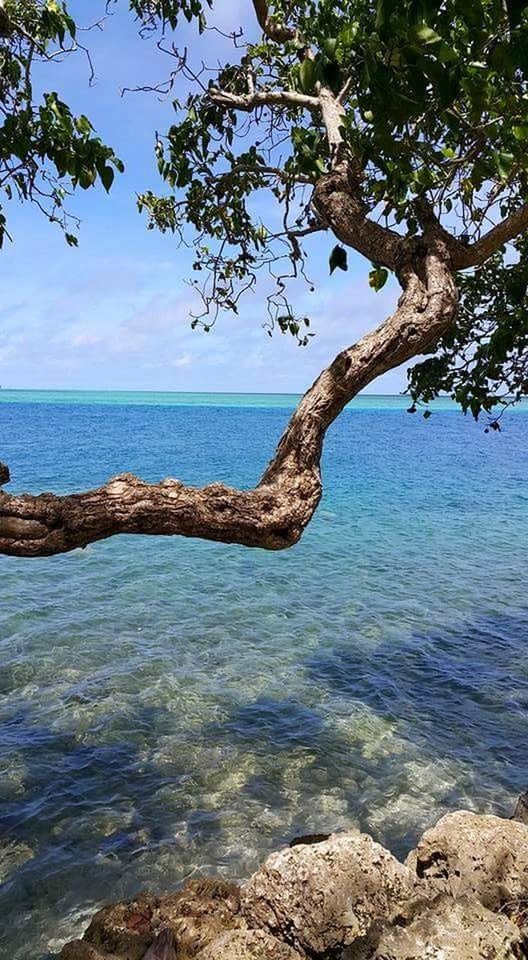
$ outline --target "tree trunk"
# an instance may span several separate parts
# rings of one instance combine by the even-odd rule
[[[88,492],[62,496],[46,493],[37,496],[0,494],[0,554],[23,557],[39,557],[63,553],[118,534],[178,535],[277,550],[296,544],[319,504],[321,493],[320,459],[326,430],[355,395],[378,376],[420,354],[436,342],[454,320],[457,307],[457,293],[448,247],[440,235],[433,234],[409,247],[408,259],[399,265],[398,273],[403,289],[396,311],[380,327],[340,353],[306,393],[292,416],[274,456],[257,487],[247,492],[216,483],[199,489],[169,478],[157,484],[148,484],[128,473],[114,478],[104,486]],[[7,480],[9,472],[0,468],[0,485]]]

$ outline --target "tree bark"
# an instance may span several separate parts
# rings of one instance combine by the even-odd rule
[[[151,485],[127,473],[114,478],[102,487],[83,493],[59,496],[51,493],[12,495],[0,491],[0,554],[22,557],[40,557],[63,553],[118,534],[178,535],[277,550],[296,544],[319,504],[322,490],[320,462],[325,432],[350,400],[376,377],[419,354],[436,342],[456,317],[457,293],[448,246],[440,236],[432,235],[408,249],[408,259],[399,265],[399,276],[403,289],[396,311],[380,327],[340,353],[306,393],[291,418],[276,453],[255,490],[239,490],[218,483],[201,488],[188,487],[173,478]]]

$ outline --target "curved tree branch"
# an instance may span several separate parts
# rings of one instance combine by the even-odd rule
[[[321,220],[329,225],[337,238],[369,259],[393,270],[397,270],[407,246],[407,241],[402,235],[369,219],[358,178],[350,169],[350,165],[345,162],[340,164],[330,173],[320,179],[315,188],[312,203]]]
[[[442,335],[456,316],[457,293],[446,245],[436,236],[427,247],[399,269],[403,290],[396,312],[377,329],[337,356],[304,396],[292,417],[273,458],[255,490],[243,491],[216,483],[198,490],[171,479],[152,485],[127,474],[112,479],[104,486],[85,493],[59,496],[47,492],[38,496],[0,494],[0,553],[22,557],[37,557],[63,553],[118,534],[180,535],[277,550],[297,543],[316,509],[321,495],[320,459],[325,432],[349,401],[374,378],[422,352]]]
[[[522,232],[528,228],[528,203],[516,210],[504,220],[487,232],[481,239],[466,247],[459,246],[458,250],[453,259],[454,268],[460,270],[481,265],[506,243],[512,240]]]
[[[393,270],[397,270],[406,247],[405,238],[396,232],[369,219],[361,188],[362,172],[354,158],[345,155],[341,126],[345,111],[344,107],[328,88],[322,86],[317,96],[311,96],[288,90],[276,91],[265,90],[246,94],[235,94],[212,87],[208,91],[210,99],[217,105],[251,113],[260,106],[287,106],[315,111],[320,111],[330,150],[331,171],[318,180],[311,203],[323,223],[331,227],[337,238],[366,257]],[[451,246],[455,246],[457,242],[451,237]]]

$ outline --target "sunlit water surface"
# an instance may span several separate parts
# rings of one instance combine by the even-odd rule
[[[404,855],[423,828],[444,812],[461,806],[509,814],[514,796],[527,786],[528,656],[528,596],[526,574],[528,530],[528,415],[509,415],[501,435],[489,434],[456,411],[442,408],[428,421],[405,415],[401,401],[368,399],[345,413],[329,433],[324,460],[325,498],[302,543],[280,555],[185,540],[118,538],[63,557],[34,561],[0,559],[0,918],[2,959],[31,960],[47,956],[83,927],[90,912],[102,902],[130,895],[142,887],[173,888],[197,872],[246,877],[273,848],[299,834],[357,825]],[[153,480],[169,475],[194,483],[218,480],[251,486],[257,479],[287,419],[293,398],[24,395],[0,392],[0,458],[11,465],[14,489],[68,491],[101,483],[126,469]]]

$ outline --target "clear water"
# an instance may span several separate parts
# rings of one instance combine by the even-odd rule
[[[170,890],[194,873],[249,874],[270,850],[295,835],[357,824],[403,855],[424,827],[446,811],[460,806],[509,814],[514,797],[527,786],[528,634],[526,547],[528,536],[528,415],[508,416],[502,435],[487,434],[455,410],[439,409],[428,422],[404,414],[401,401],[370,397],[344,413],[329,435],[324,458],[325,498],[302,543],[282,554],[177,539],[117,538],[65,557],[34,561],[0,558],[0,899],[0,956],[14,960],[45,957],[82,929],[88,915],[102,902],[133,894],[141,887]],[[153,480],[167,474],[195,484],[217,479],[248,486],[256,481],[287,419],[293,398],[17,394],[0,390],[0,458],[11,466],[14,490],[81,490],[127,469]]]

